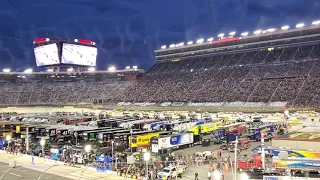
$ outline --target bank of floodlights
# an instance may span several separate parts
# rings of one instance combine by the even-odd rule
[[[207,41],[209,42],[213,41],[214,38],[208,38]]]
[[[237,33],[234,31],[232,32],[231,33],[230,31],[229,36],[233,36]]]
[[[2,70],[4,71],[3,72],[7,73],[11,72],[11,69],[7,68],[6,68]]]
[[[316,21],[312,22],[312,25],[319,25],[320,23],[320,21]]]
[[[260,34],[273,32],[277,31],[277,28],[270,28],[266,30],[257,30],[253,32],[254,35],[258,35]],[[180,43],[178,44],[172,44],[168,47],[171,48],[184,46],[184,43]],[[316,20],[318,21],[314,21],[310,24],[313,26],[320,25],[320,20]],[[302,28],[305,27],[305,24],[303,23],[299,23],[294,27],[298,28]],[[198,44],[204,43],[206,41],[202,38],[194,42]],[[286,30],[290,29],[290,27],[289,25],[285,25],[280,28],[282,30]],[[248,36],[249,34],[248,32],[244,32],[240,34],[242,38],[243,37]],[[234,31],[233,31],[229,33],[229,36],[233,36],[237,33]],[[224,37],[225,34],[223,33],[219,34],[218,35],[218,36],[220,39]],[[192,41],[188,41],[187,44],[187,45],[191,45],[195,43]],[[215,39],[213,38],[209,38],[208,37],[207,42],[213,41]],[[161,49],[166,49],[167,47],[168,46],[165,45],[161,46]]]
[[[304,23],[300,23],[296,25],[296,28],[301,28],[305,26],[305,24]]]
[[[245,32],[241,33],[241,36],[245,36],[244,37],[249,35],[249,33],[248,32]]]
[[[30,68],[28,69],[27,69],[23,72],[26,73],[32,73],[33,71],[34,70]]]
[[[280,28],[283,30],[288,30],[290,27],[287,25],[283,26]]]
[[[262,33],[262,30],[257,30],[253,32],[254,35],[258,35]]]
[[[219,39],[220,38],[224,37],[224,33],[219,33],[221,34],[218,34]]]
[[[198,39],[197,42],[197,44],[203,43],[204,41],[204,39]]]

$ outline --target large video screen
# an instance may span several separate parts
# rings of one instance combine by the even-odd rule
[[[70,44],[64,43],[63,46],[62,50],[62,54],[61,63],[66,64],[80,65],[89,66],[96,66],[97,50],[97,48],[95,47],[84,46],[82,45]]]
[[[54,43],[55,44],[50,44],[37,47],[34,48],[34,52],[37,66],[43,66],[59,64],[60,63],[59,60],[58,48],[56,44]]]

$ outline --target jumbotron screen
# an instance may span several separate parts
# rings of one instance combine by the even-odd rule
[[[63,64],[75,65],[92,66],[96,66],[97,52],[97,48],[95,47],[81,45],[73,44],[63,43],[61,62]]]
[[[34,52],[37,66],[45,66],[58,64],[60,63],[58,51],[58,47],[57,47],[56,43],[52,43],[54,44],[50,44],[39,46],[34,48]]]

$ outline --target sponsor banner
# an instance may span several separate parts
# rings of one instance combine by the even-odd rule
[[[287,103],[288,102],[271,102],[267,105],[270,107],[286,107]]]
[[[266,103],[258,102],[246,102],[244,105],[244,107],[261,107],[266,106]]]
[[[237,107],[245,105],[244,104],[244,102],[238,101],[236,102],[230,102],[225,104],[225,106],[230,107]]]
[[[320,178],[313,178],[307,177],[309,178],[303,177],[298,177],[282,176],[263,176],[263,180],[289,180],[287,179],[294,180],[307,180],[305,179],[310,180],[320,180]]]
[[[181,134],[169,136],[167,137],[159,138],[158,143],[158,149],[163,149],[176,147],[182,145],[189,144],[193,143],[194,139],[193,140],[193,135],[192,133],[189,133],[185,134]]]
[[[117,106],[139,106],[143,107],[148,106],[154,106],[158,103],[146,102],[138,102],[134,103],[128,102],[121,102],[117,103]]]
[[[162,102],[164,103],[160,103],[159,106],[164,107],[170,107],[168,106],[177,107],[181,107],[185,105],[187,103],[183,102]]]
[[[135,139],[136,139],[136,143],[134,140],[134,137],[133,139],[131,144],[131,138],[130,136],[129,138],[129,142],[132,146],[133,147],[148,147],[150,144],[150,139],[152,139],[154,137],[159,137],[159,133],[158,132],[156,133],[151,133],[143,135],[137,135]]]
[[[171,106],[172,102],[164,102],[159,104],[161,105],[159,106],[166,107]]]
[[[172,106],[179,107],[184,106],[185,103],[183,102],[174,102],[170,105]]]
[[[222,106],[223,103],[221,102],[189,102],[187,106],[194,107],[217,107]]]

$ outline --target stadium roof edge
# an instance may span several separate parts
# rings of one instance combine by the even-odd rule
[[[268,32],[261,34],[254,35],[250,35],[243,37],[240,38],[242,39],[248,39],[267,36],[274,35],[276,35],[285,33],[296,32],[304,30],[319,29],[320,27],[320,26],[307,26],[307,27],[284,30],[280,30],[272,32]],[[181,49],[192,47],[198,47],[208,45],[212,43],[210,42],[204,42],[204,43],[188,45],[176,47],[164,49],[159,49],[154,51],[155,53],[168,51],[172,50],[176,50]]]

